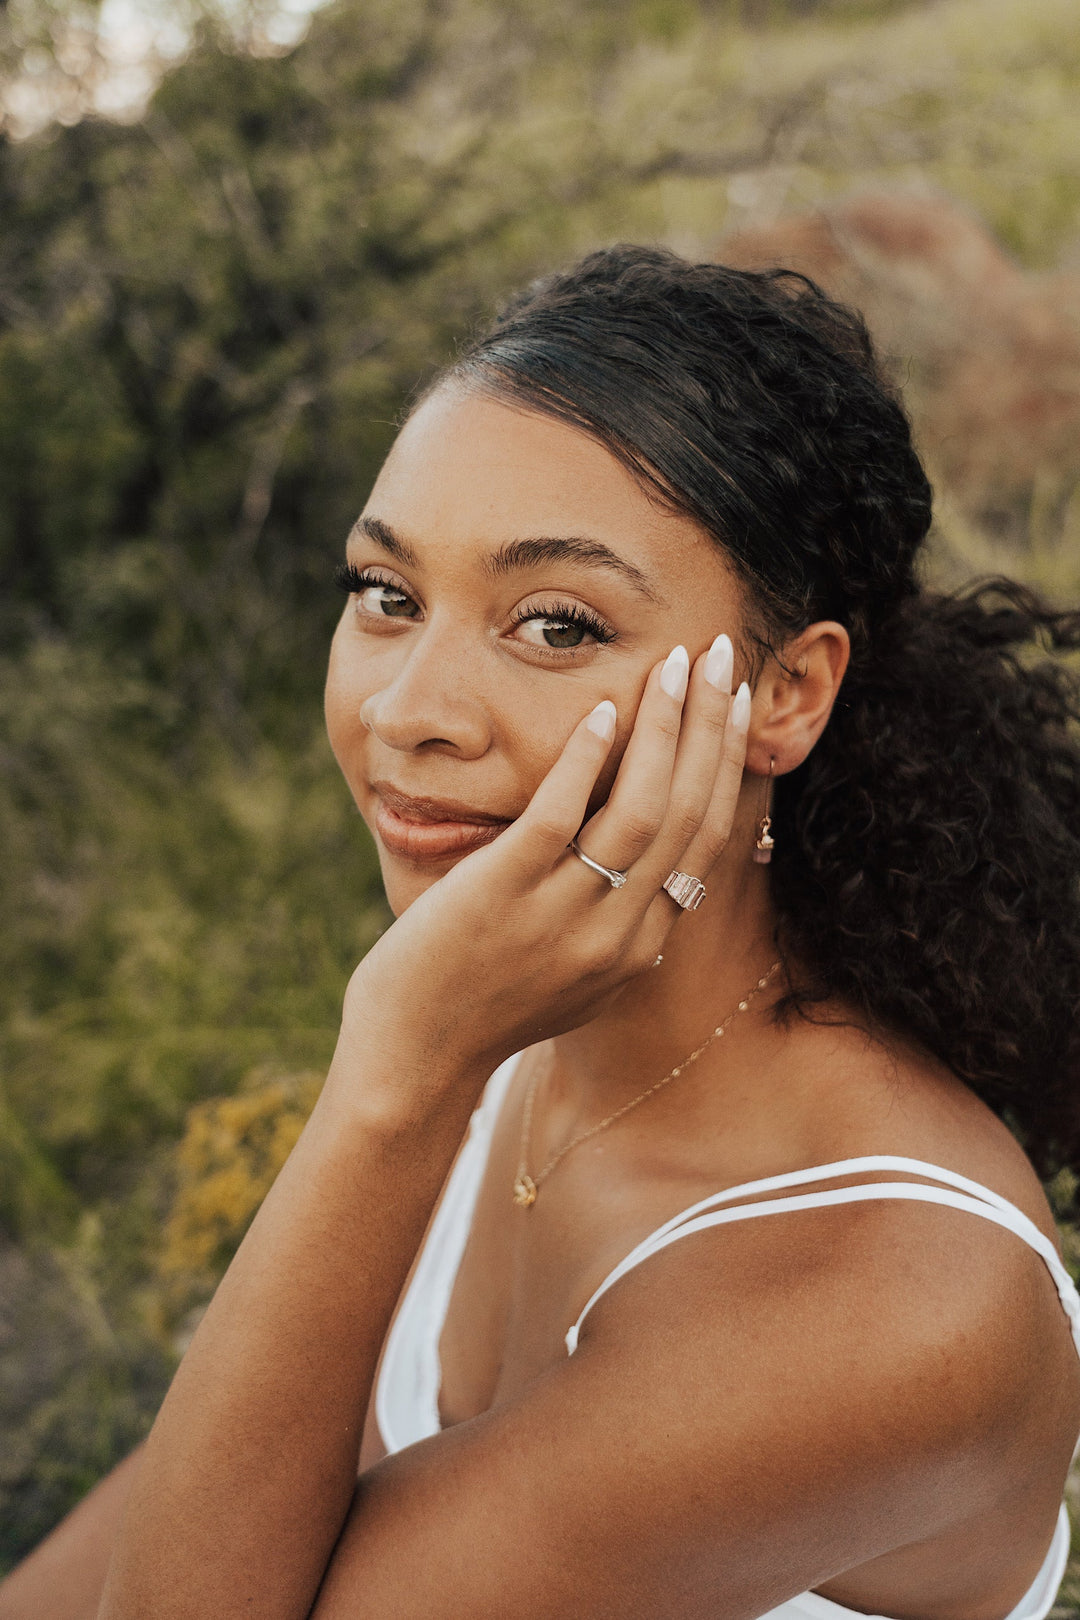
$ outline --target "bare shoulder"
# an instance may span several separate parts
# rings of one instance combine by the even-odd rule
[[[610,1334],[624,1343],[631,1322],[636,1335],[651,1332],[708,1361],[743,1357],[765,1385],[772,1359],[790,1369],[803,1357],[850,1393],[853,1374],[871,1387],[883,1377],[896,1392],[898,1375],[913,1375],[922,1417],[933,1415],[916,1370],[924,1353],[932,1364],[943,1401],[955,1417],[959,1411],[948,1382],[969,1385],[973,1374],[980,1374],[976,1408],[982,1416],[996,1384],[1010,1386],[1032,1366],[1032,1345],[1043,1338],[1068,1343],[1067,1323],[1044,1260],[1011,1231],[948,1205],[884,1197],[799,1208],[804,1187],[755,1197],[755,1219],[694,1222],[687,1234],[622,1277],[593,1308],[582,1330],[581,1343]],[[919,1175],[833,1173],[814,1187],[828,1192],[885,1182],[892,1187],[926,1185]],[[738,1204],[722,1208],[737,1216]]]
[[[1045,1261],[1022,1237],[967,1208],[900,1197],[782,1212],[696,1232],[654,1257],[609,1292],[593,1315],[592,1334],[642,1332],[679,1344],[686,1377],[700,1380],[697,1411],[725,1419],[733,1380],[762,1438],[778,1423],[790,1448],[801,1433],[811,1455],[827,1441],[836,1457],[847,1434],[850,1466],[886,1436],[895,1462],[922,1460],[932,1475],[937,1459],[964,1466],[981,1492],[992,1481],[1030,1479],[1024,1458],[1041,1459],[1051,1477],[1066,1465],[1080,1422],[1080,1365],[1056,1286]],[[778,1170],[877,1156],[900,1157],[957,1172],[1008,1200],[1057,1248],[1054,1219],[1038,1177],[1015,1137],[971,1089],[911,1042],[869,1036],[854,1023],[811,1024],[798,1020],[792,1026],[790,1060],[806,1078],[803,1104],[784,1121]],[[933,1187],[931,1173],[863,1170],[824,1177],[820,1190],[886,1181]],[[791,1408],[776,1398],[784,1388],[799,1391]]]
[[[974,1090],[918,1044],[894,1032],[867,1033],[856,1018],[844,1019],[844,1008],[827,1009],[821,1023],[795,1016],[787,1024],[788,1061],[807,1075],[807,1094],[801,1119],[808,1136],[806,1150],[821,1156],[820,1163],[843,1157],[886,1154],[916,1158],[974,1179],[1016,1205],[1051,1241],[1058,1241],[1053,1217],[1039,1178],[1015,1136]]]
[[[851,1506],[851,1485],[880,1489],[890,1528],[881,1552],[927,1540],[1010,1496],[1037,1493],[1051,1513],[1059,1497],[1080,1422],[1080,1365],[1052,1278],[1042,1258],[1012,1232],[953,1207],[883,1199],[802,1210],[700,1230],[671,1245],[620,1280],[585,1320],[579,1353],[618,1363],[621,1378],[642,1378],[637,1395],[660,1434],[684,1433],[689,1412],[703,1477],[742,1473],[751,1455],[762,1476],[781,1476],[794,1515],[805,1514],[805,1492]]]

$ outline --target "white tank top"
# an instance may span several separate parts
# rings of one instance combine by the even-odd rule
[[[595,1302],[621,1277],[655,1253],[688,1234],[738,1220],[871,1199],[909,1200],[945,1205],[987,1219],[1015,1233],[1042,1257],[1053,1279],[1080,1354],[1080,1296],[1052,1244],[1018,1208],[985,1187],[951,1171],[918,1160],[882,1155],[850,1159],[749,1182],[702,1200],[667,1221],[635,1247],[598,1287],[566,1335],[568,1355],[575,1351],[582,1323]],[[439,1400],[441,1377],[439,1342],[486,1165],[494,1125],[514,1071],[516,1056],[497,1068],[485,1088],[386,1343],[376,1391],[376,1417],[383,1442],[390,1454],[440,1431]],[[1046,1560],[1030,1589],[1004,1620],[1043,1620],[1053,1605],[1069,1553],[1070,1524],[1063,1504]],[[881,1171],[914,1173],[945,1185],[933,1187],[909,1182],[876,1182],[776,1197],[724,1209],[730,1201],[852,1174]],[[886,1620],[857,1612],[807,1591],[768,1611],[760,1620]]]

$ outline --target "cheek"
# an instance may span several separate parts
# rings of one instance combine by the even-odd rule
[[[581,703],[568,705],[556,700],[545,703],[534,701],[505,706],[500,717],[502,750],[512,768],[523,806],[557,759],[580,715]]]
[[[589,800],[588,814],[593,814],[604,804],[613,786],[618,770],[634,729],[638,710],[652,666],[651,662],[625,671],[620,683],[609,682],[607,690],[598,694],[596,699],[609,698],[615,703],[617,712],[616,735]]]
[[[508,700],[502,711],[502,748],[518,789],[517,799],[523,809],[556,762],[577,725],[605,697],[616,702],[619,718],[616,738],[589,802],[590,814],[607,798],[633,725],[634,716],[644,677],[620,692],[609,676],[594,683],[567,682],[563,689],[523,694],[522,701],[511,709]]]
[[[590,799],[590,812],[606,799],[634,727],[637,711],[654,661],[647,652],[645,658],[606,663],[564,683],[548,676],[544,685],[524,680],[519,691],[507,682],[500,691],[501,733],[505,753],[513,760],[518,781],[523,785],[524,803],[557,760],[574,729],[598,703],[605,699],[615,703],[617,714],[616,736]]]
[[[361,669],[358,661],[345,655],[346,627],[343,619],[335,632],[331,645],[324,695],[324,716],[329,741],[340,766],[348,778],[348,761],[365,729],[360,720],[361,705],[368,692],[360,679]]]

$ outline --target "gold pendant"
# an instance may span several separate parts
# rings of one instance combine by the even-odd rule
[[[531,1177],[525,1172],[521,1172],[514,1181],[513,1198],[515,1204],[520,1207],[527,1208],[535,1203],[537,1196],[537,1187]]]

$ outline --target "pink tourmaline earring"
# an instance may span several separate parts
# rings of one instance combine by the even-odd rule
[[[774,757],[770,755],[769,776],[765,779],[763,811],[753,853],[753,861],[762,864],[771,863],[774,840],[770,834]]]

